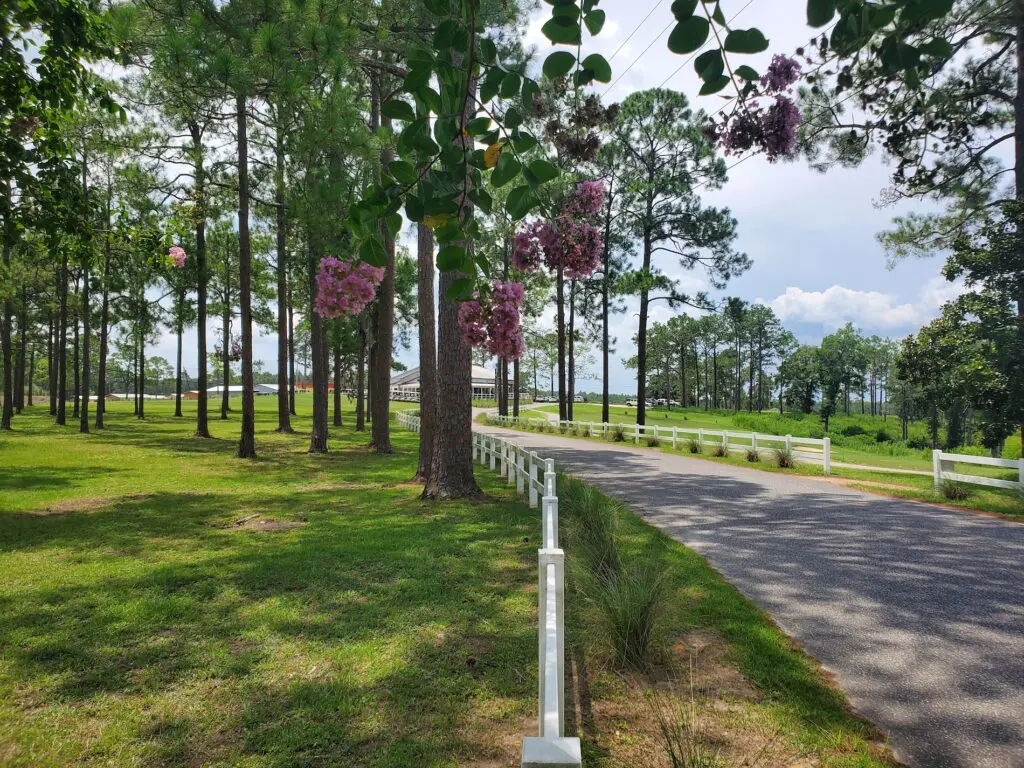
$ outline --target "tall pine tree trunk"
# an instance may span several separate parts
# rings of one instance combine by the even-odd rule
[[[356,388],[356,432],[365,431],[365,390],[366,384],[365,373],[367,346],[366,317],[365,313],[359,317]]]
[[[112,185],[108,182],[105,208],[106,226],[102,283],[97,390],[98,397],[96,406],[95,427],[99,429],[104,429],[105,406],[107,379],[107,370],[109,343],[109,288],[111,261],[112,213],[111,207],[112,191]]]
[[[575,385],[575,305],[577,285],[575,279],[570,282],[569,301],[569,319],[567,331],[567,401],[566,405],[567,419],[571,421],[574,417]]]
[[[565,306],[565,284],[563,268],[559,266],[556,270],[556,332],[557,354],[558,384],[559,419],[565,421],[568,417],[568,410],[566,394],[566,329]]]
[[[225,284],[222,314],[222,369],[221,420],[228,420],[231,354],[230,323],[231,316],[230,299],[231,294],[229,281],[230,277],[229,260],[225,257]]]
[[[424,489],[424,498],[446,499],[478,496],[481,492],[473,476],[472,447],[472,360],[470,347],[465,343],[458,321],[458,303],[447,296],[449,290],[462,273],[450,271],[442,273],[439,283],[440,305],[438,315],[438,402],[444,404],[444,408],[439,407],[434,454],[430,478]],[[465,125],[475,113],[474,100],[477,88],[476,74],[467,71],[467,86],[463,92],[470,96],[462,101],[461,125]],[[454,140],[465,155],[472,151],[473,143],[464,130]],[[468,222],[473,216],[473,206],[467,199],[463,206],[464,220]],[[453,63],[458,70],[462,65],[461,54],[454,54]],[[471,255],[473,242],[467,241],[462,244]]]
[[[390,408],[391,370],[393,353],[395,306],[395,241],[385,221],[381,221],[381,230],[387,259],[377,301],[374,353],[370,385],[372,392],[371,404],[372,410],[371,439],[370,444],[378,454],[393,454],[394,450],[390,438],[389,412]],[[390,129],[390,120],[380,116],[380,81],[374,79],[374,113],[370,120],[386,129]],[[380,150],[380,168],[386,168],[394,158],[394,150],[386,143]]]
[[[513,411],[512,415],[515,417],[519,417],[520,405],[520,362],[517,358],[513,363]]]
[[[80,397],[81,393],[80,380],[80,338],[79,317],[77,311],[74,316],[74,325],[72,341],[72,348],[73,352],[72,361],[72,392],[73,396],[72,401],[73,408],[72,413],[72,419],[77,420],[80,415]],[[78,281],[76,278],[75,285],[75,289],[76,305],[78,305],[80,296]]]
[[[292,293],[291,285],[289,280],[287,306],[288,326],[288,364],[289,368],[288,379],[289,415],[296,416],[295,398],[296,386],[295,359],[295,338]]]
[[[27,347],[28,308],[27,297],[27,291],[23,288],[21,294],[21,311],[18,324],[19,330],[19,338],[16,356],[14,379],[14,408],[17,413],[21,413],[25,406],[25,385],[27,356],[28,352]]]
[[[194,157],[194,192],[196,200],[196,220],[195,224],[197,283],[197,404],[196,437],[210,438],[208,419],[207,316],[208,268],[205,234],[207,213],[205,205],[205,172],[202,133],[197,123],[191,122],[189,126]]]
[[[236,98],[239,204],[238,208],[239,250],[239,284],[242,362],[242,409],[241,430],[238,452],[238,458],[256,458],[255,435],[253,360],[253,322],[251,305],[252,293],[252,261],[249,219],[249,189],[246,96],[239,93]]]
[[[177,340],[176,351],[175,399],[175,417],[182,417],[182,376],[183,342],[184,320],[183,316],[185,299],[184,288],[182,288],[179,296],[178,315],[176,326],[176,336]]]
[[[339,427],[343,426],[342,415],[342,365],[341,346],[340,341],[336,341],[333,347],[333,413],[333,422],[334,426]]]
[[[315,264],[317,259],[314,249],[310,244],[307,255],[309,299],[308,308],[310,323],[313,399],[313,417],[309,453],[320,454],[328,452],[328,358],[323,319],[314,309],[317,289]]]
[[[417,226],[417,251],[418,281],[417,285],[420,394],[420,438],[418,468],[413,481],[427,483],[432,465],[438,415],[436,325],[436,310],[434,294],[434,240],[432,230],[420,222]]]
[[[277,320],[278,340],[277,391],[278,419],[277,432],[290,433],[294,431],[290,423],[291,400],[288,371],[288,348],[289,337],[287,261],[286,238],[285,182],[283,129],[280,124],[282,108],[278,107],[278,124],[275,131],[275,158],[276,162],[275,185],[276,220],[276,245],[277,255],[276,272],[278,313]]]
[[[3,401],[0,413],[0,430],[11,430],[14,406],[13,398],[12,341],[12,331],[13,303],[8,291],[4,293],[3,314],[0,320],[0,349],[2,349],[3,377]],[[11,260],[12,244],[14,229],[11,222],[5,218],[4,224],[2,252],[2,263],[5,273],[9,272]],[[5,185],[5,193],[8,216],[10,216],[11,204],[11,188],[9,180]]]
[[[47,339],[48,379],[49,415],[56,417],[57,409],[58,366],[57,359],[57,338],[58,330],[52,309],[48,311],[49,333]],[[59,284],[57,288],[59,295]]]
[[[67,418],[66,407],[67,378],[67,333],[68,311],[68,260],[66,248],[62,248],[61,266],[59,272],[58,284],[59,305],[57,346],[57,403],[56,424],[61,425],[66,425]]]
[[[32,347],[29,353],[28,382],[27,380],[27,407],[33,407],[33,399],[35,375],[35,368],[36,350],[35,343],[34,341]]]
[[[90,316],[91,312],[90,297],[90,263],[92,256],[91,243],[82,259],[83,278],[81,296],[82,334],[81,400],[80,415],[80,432],[86,434],[90,432],[89,417],[89,405],[91,378],[91,352],[90,343],[91,329]]]

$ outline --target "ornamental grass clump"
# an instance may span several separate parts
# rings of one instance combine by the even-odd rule
[[[700,441],[696,438],[692,438],[688,440],[687,447],[691,454],[702,454],[702,446]]]
[[[795,465],[795,456],[793,450],[787,447],[776,448],[774,452],[774,462],[777,467],[782,468],[793,468]]]
[[[660,441],[658,437],[654,435],[646,435],[646,443],[647,447],[657,447],[660,445]]]
[[[711,451],[711,455],[715,457],[727,457],[729,452],[725,444],[721,443],[722,444],[715,444]]]
[[[620,506],[617,502],[588,486],[581,484],[581,488],[574,498],[574,508],[571,513],[574,524],[574,546],[585,564],[590,574],[601,579],[615,578],[619,571],[621,557],[616,537],[618,529]]]
[[[947,480],[942,483],[941,490],[942,494],[946,499],[956,501],[962,501],[970,498],[970,490],[964,485],[954,481]]]
[[[620,424],[615,424],[612,428],[612,438],[613,442],[625,442],[625,428]]]
[[[591,598],[599,610],[605,625],[605,635],[611,643],[614,665],[620,668],[646,669],[653,659],[658,646],[656,632],[657,621],[665,606],[668,581],[666,569],[645,562],[634,562],[620,568],[617,574],[610,578],[595,578]]]
[[[746,451],[746,460],[751,463],[759,463],[761,458],[759,452],[755,449],[751,448]]]

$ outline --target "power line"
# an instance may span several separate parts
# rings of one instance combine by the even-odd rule
[[[630,34],[625,39],[620,45],[611,55],[608,60],[612,61],[650,17],[654,12],[659,7],[664,3],[664,0],[659,0],[650,10],[647,15],[643,18]]]
[[[675,20],[673,18],[630,64],[611,84],[604,93],[606,96],[617,84],[635,65],[639,60],[655,43],[659,41],[661,37],[669,28],[675,24]]]

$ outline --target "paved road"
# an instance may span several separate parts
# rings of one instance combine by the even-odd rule
[[[625,446],[475,426],[484,431],[504,432],[608,492],[680,541],[702,553],[732,583],[773,616],[780,626],[832,671],[857,710],[887,732],[899,758],[914,768],[1024,768],[1024,525],[865,493],[817,480],[765,472]]]

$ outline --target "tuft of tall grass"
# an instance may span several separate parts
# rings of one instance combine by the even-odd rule
[[[966,485],[951,480],[947,480],[942,483],[941,489],[942,495],[947,499],[955,501],[963,501],[970,497],[970,491]]]
[[[795,456],[792,449],[783,446],[774,450],[774,462],[778,468],[791,468],[795,466]]]
[[[755,449],[749,448],[746,453],[746,460],[751,463],[756,463],[760,462],[761,457],[759,452]]]
[[[611,433],[613,442],[621,442],[625,441],[625,429],[623,425],[619,424],[612,425],[612,431]]]
[[[711,455],[715,457],[727,457],[729,452],[724,444],[715,444],[711,450]]]
[[[719,768],[723,763],[720,753],[705,745],[709,740],[700,723],[694,692],[693,665],[691,658],[689,700],[685,701],[675,691],[675,685],[668,691],[656,691],[649,696],[648,700],[653,718],[658,724],[659,741],[671,768]]]
[[[573,509],[570,513],[574,524],[574,539],[573,543],[590,573],[600,579],[615,578],[619,573],[621,561],[621,553],[616,537],[618,529],[620,504],[589,486],[581,484],[572,501]]]
[[[657,447],[661,444],[659,438],[652,434],[646,436],[646,443],[647,447]]]
[[[687,445],[688,449],[691,454],[698,454],[702,453],[702,446],[699,440],[695,438],[689,438]]]
[[[605,635],[611,642],[615,665],[620,668],[648,668],[657,647],[656,626],[667,597],[667,571],[647,563],[631,563],[619,567],[618,573],[611,577],[593,579],[589,590],[592,600],[599,609],[605,625]]]

